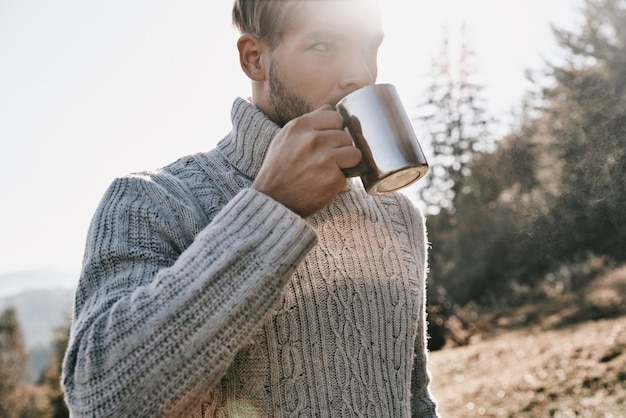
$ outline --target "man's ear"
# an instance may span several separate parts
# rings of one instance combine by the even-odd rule
[[[256,81],[264,81],[266,74],[263,59],[268,49],[267,44],[255,36],[248,33],[241,35],[237,43],[237,47],[239,52],[240,64],[242,69],[251,80]]]

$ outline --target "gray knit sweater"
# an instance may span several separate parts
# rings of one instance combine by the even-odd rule
[[[69,347],[64,361],[63,382],[67,403],[75,417],[156,417],[160,416],[245,417],[343,416],[378,417],[435,416],[435,405],[429,394],[425,342],[425,232],[422,215],[401,195],[370,197],[355,180],[325,209],[306,220],[249,186],[259,170],[268,147],[279,128],[248,102],[238,98],[233,105],[233,131],[211,152],[186,157],[160,170],[130,175],[115,180],[100,203],[89,230],[82,274],[76,295]]]

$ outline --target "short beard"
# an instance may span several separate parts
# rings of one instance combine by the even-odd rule
[[[287,88],[281,80],[281,77],[272,61],[270,65],[269,76],[269,98],[270,102],[273,106],[273,114],[270,118],[278,125],[282,127],[290,121],[314,110],[313,106],[308,103],[305,99]]]

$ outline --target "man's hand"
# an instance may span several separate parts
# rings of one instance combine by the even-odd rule
[[[303,217],[311,215],[327,206],[346,186],[346,179],[341,169],[355,166],[361,161],[361,151],[352,145],[352,138],[343,128],[343,117],[328,104],[318,109],[293,120],[286,124],[272,142],[260,171],[251,188],[268,195]]]

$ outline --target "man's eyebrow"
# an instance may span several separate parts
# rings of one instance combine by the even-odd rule
[[[316,30],[307,33],[303,35],[302,40],[305,41],[316,41],[321,39],[328,40],[340,41],[344,41],[349,39],[349,37],[340,33],[330,30]],[[371,41],[378,43],[382,43],[385,36],[383,32],[374,32],[368,36]]]
[[[302,39],[305,41],[313,41],[321,39],[327,39],[340,41],[346,39],[346,36],[340,34],[336,32],[329,30],[318,30],[310,32],[303,35]]]

